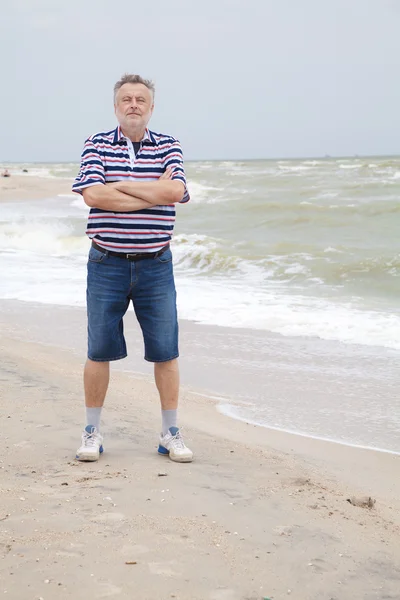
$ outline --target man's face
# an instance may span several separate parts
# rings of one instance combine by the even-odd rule
[[[136,130],[145,129],[151,117],[154,107],[152,93],[145,85],[139,83],[135,84],[129,83],[125,83],[118,91],[115,98],[115,113],[122,130]]]

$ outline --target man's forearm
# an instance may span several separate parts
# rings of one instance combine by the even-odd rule
[[[173,204],[181,201],[184,195],[184,183],[178,180],[159,180],[154,182],[144,182],[120,181],[107,184],[107,187],[117,190],[123,193],[146,201],[153,205],[162,205]]]
[[[91,207],[106,210],[117,212],[126,212],[139,210],[152,207],[152,204],[140,198],[122,192],[116,189],[115,187],[101,184],[89,187],[83,190],[83,197],[86,204]]]

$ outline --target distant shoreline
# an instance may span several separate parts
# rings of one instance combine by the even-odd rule
[[[37,176],[17,175],[11,173],[11,177],[7,178],[0,177],[0,202],[17,201],[23,201],[45,199],[55,197],[60,194],[72,193],[71,187],[72,179],[55,178],[50,178]]]
[[[193,159],[189,158],[185,158],[185,163],[216,162],[270,162],[285,161],[289,162],[294,161],[315,161],[343,160],[388,159],[400,159],[400,154],[375,154],[369,155],[358,154],[360,155],[335,155],[313,156],[307,156],[301,157],[297,156],[285,157],[268,157],[246,158],[199,158]],[[74,160],[44,161],[24,160],[18,161],[0,160],[0,169],[2,166],[17,165],[55,165],[59,164],[68,165],[74,165],[79,164],[79,156]]]

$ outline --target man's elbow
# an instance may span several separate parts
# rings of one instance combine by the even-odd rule
[[[183,182],[179,181],[174,181],[174,186],[171,191],[171,202],[174,203],[178,203],[183,199],[185,192],[185,190]]]
[[[83,198],[86,205],[91,208],[95,207],[97,194],[96,193],[96,188],[100,186],[92,186],[87,188],[82,191]]]

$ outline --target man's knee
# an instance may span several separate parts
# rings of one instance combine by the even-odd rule
[[[177,357],[172,359],[164,361],[159,361],[154,363],[155,367],[156,368],[160,370],[171,371],[176,371],[178,368],[178,361]]]

